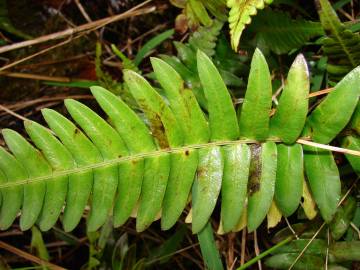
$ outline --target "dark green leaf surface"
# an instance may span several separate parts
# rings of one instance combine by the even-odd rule
[[[288,144],[293,144],[302,132],[306,120],[306,116],[308,112],[308,97],[310,86],[309,77],[309,73],[304,55],[298,55],[290,68],[285,86],[282,92],[275,114],[271,120],[271,133],[279,138],[284,142]]]
[[[304,177],[303,173],[304,169],[303,160],[303,150],[301,145],[297,144],[290,146],[282,144],[277,144],[277,151],[278,159],[276,176],[275,195],[276,204],[282,213],[285,217],[289,216],[295,212],[299,205],[303,191],[303,183]]]
[[[337,84],[332,92],[328,94],[324,101],[320,103],[307,119],[307,123],[310,128],[311,136],[314,141],[325,144],[329,143],[346,125],[350,120],[358,102],[360,91],[360,67],[357,67],[348,74]]]
[[[251,232],[255,230],[259,226],[269,210],[274,196],[276,176],[277,160],[277,151],[276,144],[272,142],[267,142],[260,145],[253,145],[251,149],[251,159],[249,181],[248,214],[248,231]]]
[[[330,222],[332,219],[336,211],[337,205],[340,199],[341,187],[339,173],[334,158],[331,152],[313,147],[309,146],[304,146],[304,160],[306,176],[309,182],[312,193],[322,216],[325,221]]]
[[[192,189],[193,199],[192,229],[193,233],[198,233],[204,227],[211,215],[214,209],[220,192],[223,173],[224,162],[220,147],[216,146],[199,149],[199,162],[195,182]]]
[[[272,89],[270,72],[265,58],[259,49],[256,49],[252,59],[250,72],[244,102],[241,108],[240,121],[239,119],[240,135],[241,137],[252,138],[261,141],[265,140],[269,134],[269,121],[272,102]]]

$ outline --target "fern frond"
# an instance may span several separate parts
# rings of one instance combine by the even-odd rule
[[[268,104],[271,104],[271,95],[262,96],[263,86],[258,81],[270,86],[270,77],[262,72],[268,69],[263,55],[258,49],[254,55],[246,98],[247,109],[260,102],[267,106],[257,106],[257,113],[240,113],[240,123],[269,123],[270,126],[251,132],[239,132],[239,123],[230,95],[216,67],[205,53],[197,51],[197,69],[207,102],[207,117],[201,109],[192,91],[184,87],[184,81],[172,67],[159,59],[152,59],[154,72],[163,90],[166,100],[140,75],[133,71],[125,71],[125,80],[130,92],[144,113],[141,117],[122,100],[110,92],[98,86],[91,89],[95,98],[108,117],[110,124],[85,105],[73,100],[66,100],[65,105],[76,125],[56,111],[48,109],[43,110],[44,117],[52,131],[34,122],[25,122],[25,128],[35,147],[14,130],[5,129],[1,132],[12,155],[0,146],[0,189],[2,196],[0,212],[0,229],[7,229],[13,222],[21,208],[20,225],[23,230],[29,229],[36,221],[42,230],[49,230],[57,220],[65,203],[63,225],[66,231],[74,229],[82,216],[86,204],[90,202],[90,211],[87,220],[88,231],[95,231],[106,222],[108,215],[113,215],[114,226],[123,225],[136,207],[136,229],[143,232],[161,214],[162,229],[170,229],[176,222],[192,196],[192,231],[198,234],[206,225],[220,197],[222,202],[221,221],[224,232],[235,231],[244,222],[242,216],[246,213],[249,231],[255,230],[267,216],[274,199],[282,214],[288,216],[299,207],[303,186],[303,174],[305,170],[314,199],[325,221],[330,221],[335,213],[341,190],[339,173],[332,153],[327,150],[297,144],[299,133],[321,143],[329,143],[347,125],[356,106],[356,100],[360,92],[360,66],[345,77],[305,121],[309,80],[307,67],[303,57],[299,56],[292,66],[275,115],[277,121],[270,121]],[[354,163],[351,159],[350,164],[359,170],[358,156]],[[360,150],[360,144],[352,144],[351,149]],[[333,114],[334,107],[342,113]],[[240,128],[254,128],[241,124]],[[292,194],[290,200],[283,194]],[[275,133],[280,138],[268,136]],[[293,183],[288,185],[289,178]]]
[[[257,10],[265,8],[265,4],[271,4],[273,0],[228,0],[227,5],[230,9],[228,18],[230,30],[231,42],[232,48],[237,52],[240,40],[240,38],[242,33],[245,28],[245,26],[251,23],[251,16],[257,15]]]
[[[316,1],[321,23],[327,35],[327,37],[322,41],[324,54],[329,57],[327,68],[328,72],[336,78],[341,78],[345,74],[360,64],[360,33],[354,33],[341,22],[328,0],[318,0]]]
[[[262,11],[255,17],[248,29],[250,34],[254,34],[258,44],[263,44],[268,47],[277,54],[283,54],[288,52],[293,49],[297,49],[304,45],[309,40],[314,37],[323,35],[324,33],[320,23],[309,21],[302,19],[291,19],[290,15],[287,13],[267,9]]]
[[[200,50],[204,52],[209,56],[213,56],[215,53],[216,42],[223,24],[223,22],[216,20],[215,19],[209,27],[200,26],[198,30],[193,33],[189,39],[189,43],[190,45],[195,51],[199,49]]]

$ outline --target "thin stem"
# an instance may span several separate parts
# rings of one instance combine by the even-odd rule
[[[163,149],[151,152],[135,154],[130,156],[127,156],[110,160],[68,170],[62,171],[56,171],[52,173],[54,174],[39,177],[35,177],[30,179],[25,179],[19,180],[15,182],[10,181],[5,183],[0,184],[0,189],[10,187],[38,182],[46,180],[50,181],[56,179],[56,177],[65,176],[70,174],[82,172],[98,168],[109,165],[114,165],[123,162],[158,156],[173,153],[179,153],[188,151],[194,149],[198,149],[211,146],[218,146],[233,145],[241,143],[252,144],[259,143],[258,141],[251,139],[239,139],[241,140],[227,141],[219,141],[201,144],[182,146],[184,147],[171,148]],[[297,143],[308,145],[319,148],[333,151],[351,155],[360,156],[360,151],[326,145],[313,142],[305,140],[308,138],[301,138],[297,140]],[[270,138],[266,141],[281,142],[278,138]]]
[[[254,245],[255,253],[258,257],[260,253],[259,245],[258,247],[257,231],[255,229],[254,234]],[[262,270],[261,260],[259,258],[258,263],[258,269],[261,270]]]
[[[322,224],[318,230],[309,241],[303,249],[299,254],[291,265],[290,264],[289,270],[291,270],[298,261],[300,259],[307,249],[311,244],[323,228],[324,227],[326,223],[325,222],[323,223]]]
[[[280,242],[274,246],[268,249],[257,256],[253,258],[247,262],[243,265],[236,269],[239,270],[243,270],[256,263],[260,260],[268,255],[280,247],[292,241],[294,238],[293,236],[289,236],[289,237]]]
[[[148,8],[144,8],[140,9],[142,7],[147,4],[151,2],[151,0],[148,0],[138,5],[123,13],[115,15],[114,16],[101,19],[72,28],[36,38],[31,40],[28,40],[8,45],[0,47],[0,53],[8,52],[9,51],[26,47],[31,46],[52,40],[61,39],[80,33],[93,31],[103,27],[109,24],[117,21],[126,19],[131,17],[138,16],[153,12],[156,10],[156,6],[152,6]]]
[[[3,249],[8,251],[19,256],[37,264],[48,267],[51,269],[56,270],[66,270],[66,269],[49,262],[35,256],[29,253],[23,251],[17,248],[2,241],[0,241],[0,249]]]

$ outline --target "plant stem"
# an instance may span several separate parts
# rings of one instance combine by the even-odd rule
[[[236,269],[239,270],[243,270],[247,268],[257,262],[261,259],[268,255],[275,250],[284,245],[290,242],[294,239],[294,236],[290,236],[288,237],[274,246],[268,249],[257,256],[253,258],[247,262],[243,265]]]

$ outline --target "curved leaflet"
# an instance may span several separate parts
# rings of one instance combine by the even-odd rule
[[[243,104],[242,104],[239,123],[240,131],[240,137],[252,138],[261,141],[265,140],[269,134],[269,125],[270,113],[272,102],[272,89],[270,72],[265,58],[259,49],[256,49],[252,59],[247,88]]]
[[[303,183],[304,179],[303,172],[304,168],[303,161],[303,151],[301,145],[295,144],[290,146],[282,144],[277,144],[277,170],[276,175],[275,196],[276,204],[281,211],[284,216],[287,217],[294,213],[298,207],[300,202],[303,191]]]
[[[277,163],[277,151],[276,144],[272,142],[267,142],[260,145],[251,145],[251,161],[250,166],[249,187],[248,210],[248,231],[251,232],[255,230],[261,223],[266,216],[267,213],[270,208],[273,199],[275,188],[276,173]]]
[[[42,112],[45,119],[49,126],[59,138],[63,144],[72,155],[76,163],[79,167],[99,162],[103,160],[99,152],[86,136],[70,121],[60,114],[53,110],[47,109],[43,109]],[[93,185],[93,180],[101,175],[92,170],[81,172],[75,179],[70,179],[69,192],[66,203],[73,206],[66,211],[65,210],[63,221],[64,227],[66,231],[70,231],[74,229],[79,222],[81,218],[91,192]]]
[[[342,143],[342,147],[358,151],[360,151],[360,140],[358,137],[352,136],[347,136],[343,138]],[[345,156],[349,162],[351,166],[357,174],[360,174],[360,157],[347,154],[345,154]]]
[[[324,101],[320,103],[307,119],[307,124],[310,129],[312,139],[317,142],[325,144],[329,143],[346,125],[349,121],[358,103],[360,92],[360,66],[359,66],[346,75],[335,87],[333,91],[328,94]]]
[[[309,77],[309,73],[304,56],[300,54],[295,59],[289,71],[286,83],[280,98],[275,114],[271,120],[271,134],[280,138],[285,144],[293,144],[300,135],[305,123],[308,110],[308,97],[310,86]]]
[[[125,156],[128,154],[125,144],[117,132],[104,120],[89,108],[78,101],[67,99],[65,101],[65,105],[71,116],[75,120],[88,136],[97,149],[99,150],[102,156],[103,160],[109,160]],[[120,169],[125,182],[130,182],[128,174],[131,176],[131,164],[122,163],[121,169],[118,164],[103,167],[102,178],[97,181],[94,179],[93,187],[92,206],[93,208],[88,218],[88,231],[96,231],[107,219],[112,208],[113,203],[119,180],[119,171]]]
[[[309,146],[303,146],[304,150],[304,158],[305,170],[315,202],[316,202],[320,211],[321,215],[326,222],[330,222],[332,219],[336,211],[337,205],[340,199],[341,187],[339,173],[335,161],[331,152],[313,147]]]
[[[14,131],[9,129],[3,129],[2,133],[9,148],[17,159],[23,164],[30,177],[42,176],[51,174],[52,170],[51,166],[47,163],[42,154],[22,137],[21,135]],[[43,207],[43,203],[45,195],[47,182],[42,182],[40,183],[35,183],[25,186],[24,191],[24,198],[22,210],[22,214],[20,220],[20,226],[22,230],[30,229],[35,223],[38,218]],[[50,211],[53,209],[44,209],[44,211]],[[48,206],[48,203],[44,204]]]
[[[23,201],[23,186],[15,186],[2,189],[2,202],[0,210],[0,229],[5,230],[10,227],[19,211]],[[0,169],[3,173],[6,178],[5,180],[8,184],[8,182],[12,182],[16,183],[17,180],[19,180],[28,178],[28,175],[24,167],[10,154],[1,147],[0,148]]]
[[[193,201],[192,205],[193,209],[192,214],[192,233],[199,233],[207,223],[212,213],[218,198],[220,191],[223,174],[223,170],[224,162],[220,147],[216,146],[210,146],[210,147],[199,149],[199,161],[196,178],[192,189],[193,197]]]
[[[219,73],[214,65],[208,57],[202,51],[197,51],[197,65],[200,79],[207,101],[209,117],[209,125],[211,136],[211,141],[228,140],[233,140],[238,138],[239,132],[236,115],[231,99],[230,95]],[[199,164],[196,178],[191,192],[195,193],[196,200],[193,201],[193,222],[192,227],[193,233],[199,232],[206,224],[215,207],[217,199],[221,189],[223,172],[224,158],[219,147],[213,147],[199,150]],[[229,174],[232,172],[225,172]]]
[[[247,195],[247,189],[249,174],[250,161],[251,155],[249,146],[245,144],[237,144],[223,147],[222,152],[225,160],[224,165],[224,172],[221,190],[221,197],[222,201],[221,206],[221,218],[224,232],[228,232],[234,229],[238,223],[245,207],[245,202]]]
[[[25,121],[24,124],[26,131],[36,146],[40,149],[44,156],[55,172],[74,168],[76,164],[68,150],[53,136],[49,130],[37,123],[32,121]],[[43,210],[38,222],[39,226],[42,231],[46,231],[52,228],[56,222],[60,214],[66,198],[68,190],[68,182],[69,176],[60,176],[62,177],[57,177],[47,182],[45,197],[44,201]],[[66,208],[73,207],[68,205],[67,204]],[[65,224],[64,227],[68,227]],[[46,211],[48,209],[51,211]]]
[[[93,87],[92,92],[102,108],[108,115],[112,123],[123,139],[131,153],[142,153],[156,150],[156,147],[148,129],[138,116],[119,98],[104,89],[100,87]],[[154,187],[160,186],[164,190],[164,184],[167,180],[169,172],[169,160],[168,155],[161,156],[145,159],[144,164],[144,174],[141,188],[142,192],[134,193],[135,197],[131,199],[131,204],[136,203],[139,198],[141,207],[138,211],[137,225],[137,230],[141,231],[146,229],[152,223],[160,208],[157,204],[154,211],[153,207],[154,200],[159,204],[159,196],[160,196],[160,205],[162,200],[163,195],[152,196],[155,191]],[[124,215],[118,224],[125,222],[128,217]],[[132,134],[137,134],[136,139]]]
[[[208,102],[209,124],[211,135],[211,141],[226,140],[224,139],[233,140],[239,138],[239,129],[235,112],[230,95],[218,71],[215,66],[206,54],[198,50],[197,55],[197,64],[200,80],[204,90],[205,96]]]
[[[183,134],[177,123],[173,114],[159,95],[143,77],[132,71],[125,71],[124,78],[128,86],[131,93],[134,97],[140,107],[144,112],[146,117],[149,121],[152,134],[155,138],[160,148],[164,148],[180,146],[183,142]],[[175,165],[179,155],[175,154],[170,155],[162,154],[155,162],[153,158],[147,162],[154,162],[159,169],[156,175],[152,170],[145,170],[143,186],[144,186],[141,196],[140,204],[138,209],[137,224],[137,229],[141,231],[154,221],[162,206],[162,202],[164,197],[170,172],[171,165]]]

